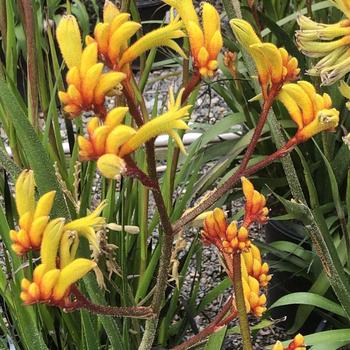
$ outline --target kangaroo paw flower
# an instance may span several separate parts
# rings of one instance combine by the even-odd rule
[[[303,142],[320,132],[325,131],[333,131],[339,122],[339,111],[332,107],[332,102],[330,96],[325,93],[322,96],[317,94],[313,85],[305,81],[300,81],[296,83],[285,84],[282,88],[277,98],[280,102],[281,101],[288,111],[291,117],[298,126],[298,130],[295,136],[294,136],[298,143]]]
[[[40,247],[43,235],[49,221],[49,215],[51,211],[56,191],[51,191],[40,197],[37,203],[35,201],[35,192],[34,175],[31,170],[24,170],[19,176],[16,182],[15,191],[15,196],[16,205],[19,217],[19,230],[10,230],[10,237],[13,243],[12,248],[17,255],[22,255],[31,250],[38,250]]]
[[[304,338],[300,333],[295,336],[293,341],[288,345],[285,349],[280,341],[278,341],[273,345],[272,350],[306,350],[306,347],[304,343]]]

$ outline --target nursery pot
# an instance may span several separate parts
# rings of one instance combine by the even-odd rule
[[[142,22],[151,21],[163,21],[166,14],[170,7],[161,0],[136,0],[136,3],[140,16]],[[143,34],[146,34],[160,27],[160,23],[147,23],[142,25]],[[161,50],[157,50],[157,53],[154,61],[158,62],[167,58]],[[139,64],[140,66],[139,60],[135,60],[133,64],[133,70],[139,70]]]
[[[290,293],[307,291],[312,286],[310,282],[298,276],[294,275],[290,272],[274,270],[273,273],[273,278],[269,284],[268,297],[268,304],[269,306],[282,297]],[[266,243],[270,243],[278,241],[288,241],[296,244],[300,244],[302,240],[306,237],[300,233],[297,228],[298,224],[294,221],[277,221],[271,220],[265,225],[266,233]],[[286,317],[285,321],[280,324],[288,330],[293,325],[298,305],[292,305],[275,308],[270,310],[271,316],[274,319],[281,319]],[[300,330],[302,334],[308,334],[313,332],[320,327],[320,324],[324,322],[317,312],[312,312],[307,321]],[[300,245],[305,248],[309,248],[309,244],[305,242]]]

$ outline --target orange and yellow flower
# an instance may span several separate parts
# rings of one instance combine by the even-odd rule
[[[283,86],[277,98],[280,102],[281,101],[288,111],[291,117],[298,126],[298,130],[294,138],[298,143],[303,142],[320,132],[325,131],[333,131],[339,122],[339,111],[332,107],[332,101],[329,95],[325,93],[322,95],[317,94],[315,89],[312,84],[306,81],[300,81],[297,83],[290,83]]]
[[[98,47],[96,43],[92,43],[86,46],[83,51],[80,36],[79,28],[74,16],[68,15],[62,18],[57,28],[56,36],[64,59],[69,69],[66,78],[68,87],[66,92],[60,91],[58,95],[60,100],[64,106],[64,111],[68,113],[71,117],[75,117],[84,111],[93,111],[103,117],[105,113],[104,106],[105,97],[108,92],[119,84],[127,76],[121,72],[108,72],[104,73],[104,65],[98,62]]]
[[[245,213],[243,226],[249,227],[254,221],[261,224],[265,224],[268,219],[267,215],[269,211],[266,205],[266,200],[264,195],[255,190],[253,185],[247,178],[243,177],[241,179],[243,192],[246,200],[245,209]]]
[[[182,152],[186,153],[185,149],[180,138],[175,129],[188,129],[187,125],[182,119],[188,116],[190,105],[181,107],[181,99],[183,90],[180,91],[176,100],[170,88],[169,96],[168,111],[162,115],[157,117],[146,123],[140,128],[136,130],[129,126],[122,124],[124,117],[129,109],[122,107],[115,108],[107,114],[105,121],[101,122],[97,117],[90,119],[87,128],[88,134],[88,138],[79,136],[78,140],[80,151],[80,156],[82,160],[98,160],[97,165],[102,174],[109,178],[114,178],[125,170],[125,164],[121,158],[133,152],[149,140],[161,134],[167,134],[173,138]]]
[[[10,230],[10,237],[13,243],[12,248],[17,255],[22,255],[31,250],[39,250],[41,243],[43,234],[49,221],[49,214],[50,214],[55,196],[55,191],[51,191],[41,196],[37,203],[35,201],[35,192],[34,175],[31,170],[24,170],[19,176],[16,182],[15,189],[15,198],[17,210],[19,218],[19,230]]]
[[[185,57],[184,52],[174,40],[186,36],[181,29],[183,23],[177,18],[173,19],[168,25],[150,32],[143,36],[129,47],[128,42],[142,26],[138,23],[130,20],[130,14],[120,12],[117,7],[107,0],[104,7],[103,22],[96,25],[94,32],[94,37],[86,36],[86,44],[96,43],[98,47],[98,51],[101,58],[106,62],[107,66],[114,70],[128,72],[127,68],[129,64],[142,54],[147,51],[155,47],[165,46],[170,48]]]
[[[26,305],[41,302],[55,304],[63,306],[70,301],[68,297],[71,285],[81,278],[97,265],[96,263],[88,259],[79,258],[71,261],[65,266],[57,268],[56,264],[57,255],[61,239],[64,232],[64,219],[60,218],[51,221],[47,226],[45,230],[41,246],[41,264],[36,267],[33,273],[33,281],[24,278],[21,283],[22,292],[20,296]]]
[[[275,342],[277,343],[273,345],[272,350],[306,350],[306,347],[304,343],[304,337],[299,333],[294,337],[293,341],[289,344],[287,348],[284,348],[281,342],[279,341]]]
[[[241,255],[241,270],[243,290],[247,312],[247,313],[251,313],[257,317],[261,317],[266,310],[266,295],[260,292],[260,285],[259,281],[248,273],[244,258]]]
[[[269,274],[269,266],[265,261],[263,264],[259,248],[252,243],[249,250],[242,253],[242,257],[243,257],[246,269],[248,274],[258,280],[261,287],[266,287],[273,276]]]
[[[249,23],[241,19],[232,19],[230,22],[231,27],[237,39],[240,43],[248,52],[252,57],[255,63],[258,73],[260,85],[261,83],[263,97],[266,99],[271,88],[275,87],[280,88],[284,83],[296,80],[300,72],[298,65],[298,60],[294,57],[290,56],[284,48],[279,48],[271,43],[262,43]]]
[[[189,39],[191,48],[191,52],[195,66],[203,77],[212,77],[215,73],[218,67],[218,63],[217,58],[223,46],[223,42],[220,25],[220,17],[214,6],[206,2],[202,3],[202,26],[200,25],[198,17],[194,8],[192,0],[163,0],[176,9],[179,13],[185,25]]]

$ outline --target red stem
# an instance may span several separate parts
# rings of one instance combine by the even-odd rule
[[[189,96],[200,82],[201,80],[201,76],[198,70],[196,69],[193,73],[191,78],[185,87],[184,93],[183,93],[181,101],[182,104],[186,101]]]
[[[233,297],[230,298],[224,305],[213,321],[205,328],[200,332],[179,345],[170,350],[184,350],[188,349],[192,346],[199,342],[204,338],[215,332],[219,328],[229,323],[233,319],[237,316],[237,311],[235,310],[226,318],[223,321],[223,317],[225,316],[232,306]]]
[[[76,286],[72,286],[72,294],[76,297],[76,301],[75,301],[65,308],[66,311],[71,312],[80,309],[85,309],[93,313],[98,314],[114,316],[119,317],[146,318],[150,318],[155,317],[151,307],[114,307],[94,304],[81,293]]]

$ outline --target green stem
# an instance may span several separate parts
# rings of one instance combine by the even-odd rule
[[[243,350],[252,350],[251,338],[250,331],[249,323],[247,314],[246,309],[244,294],[242,281],[241,268],[241,257],[240,253],[233,254],[233,269],[234,273],[233,275],[234,279],[233,283],[235,296],[235,300],[237,308],[240,328],[240,332],[242,337],[243,345]]]

